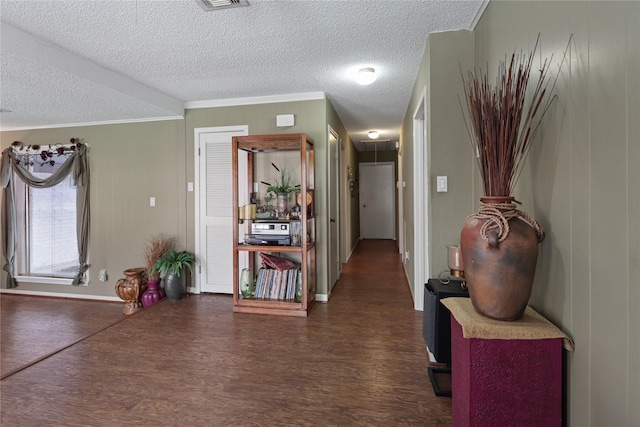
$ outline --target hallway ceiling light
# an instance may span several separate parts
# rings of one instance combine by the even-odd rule
[[[370,139],[377,139],[379,137],[379,133],[377,131],[371,130],[373,131],[369,131],[368,135]]]
[[[363,68],[359,70],[356,76],[356,81],[361,85],[368,85],[374,82],[377,78],[376,73],[374,68],[368,67],[367,68]]]

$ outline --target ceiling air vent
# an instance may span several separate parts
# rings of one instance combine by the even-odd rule
[[[222,9],[240,7],[245,6],[249,6],[248,0],[196,0],[196,1],[204,11],[212,11]]]

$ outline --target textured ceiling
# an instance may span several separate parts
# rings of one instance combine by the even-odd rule
[[[148,120],[183,116],[183,107],[238,98],[326,93],[354,142],[366,139],[368,130],[377,129],[383,139],[397,140],[429,32],[470,29],[486,4],[483,0],[466,1],[398,0],[249,0],[251,6],[204,13],[195,0],[173,1],[118,0],[114,1],[18,1],[0,0],[1,34],[0,42],[1,66],[0,107],[11,111],[0,114],[0,130],[115,121]],[[374,67],[378,73],[378,80],[369,86],[359,86],[350,77],[349,72],[365,66]]]

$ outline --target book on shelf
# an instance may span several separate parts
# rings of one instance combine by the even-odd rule
[[[259,268],[255,286],[255,291],[254,295],[256,299],[292,300],[296,297],[296,286],[300,272],[299,267],[282,270],[267,268]]]

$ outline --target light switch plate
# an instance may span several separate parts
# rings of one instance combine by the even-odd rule
[[[437,176],[437,192],[447,192],[447,176]]]

